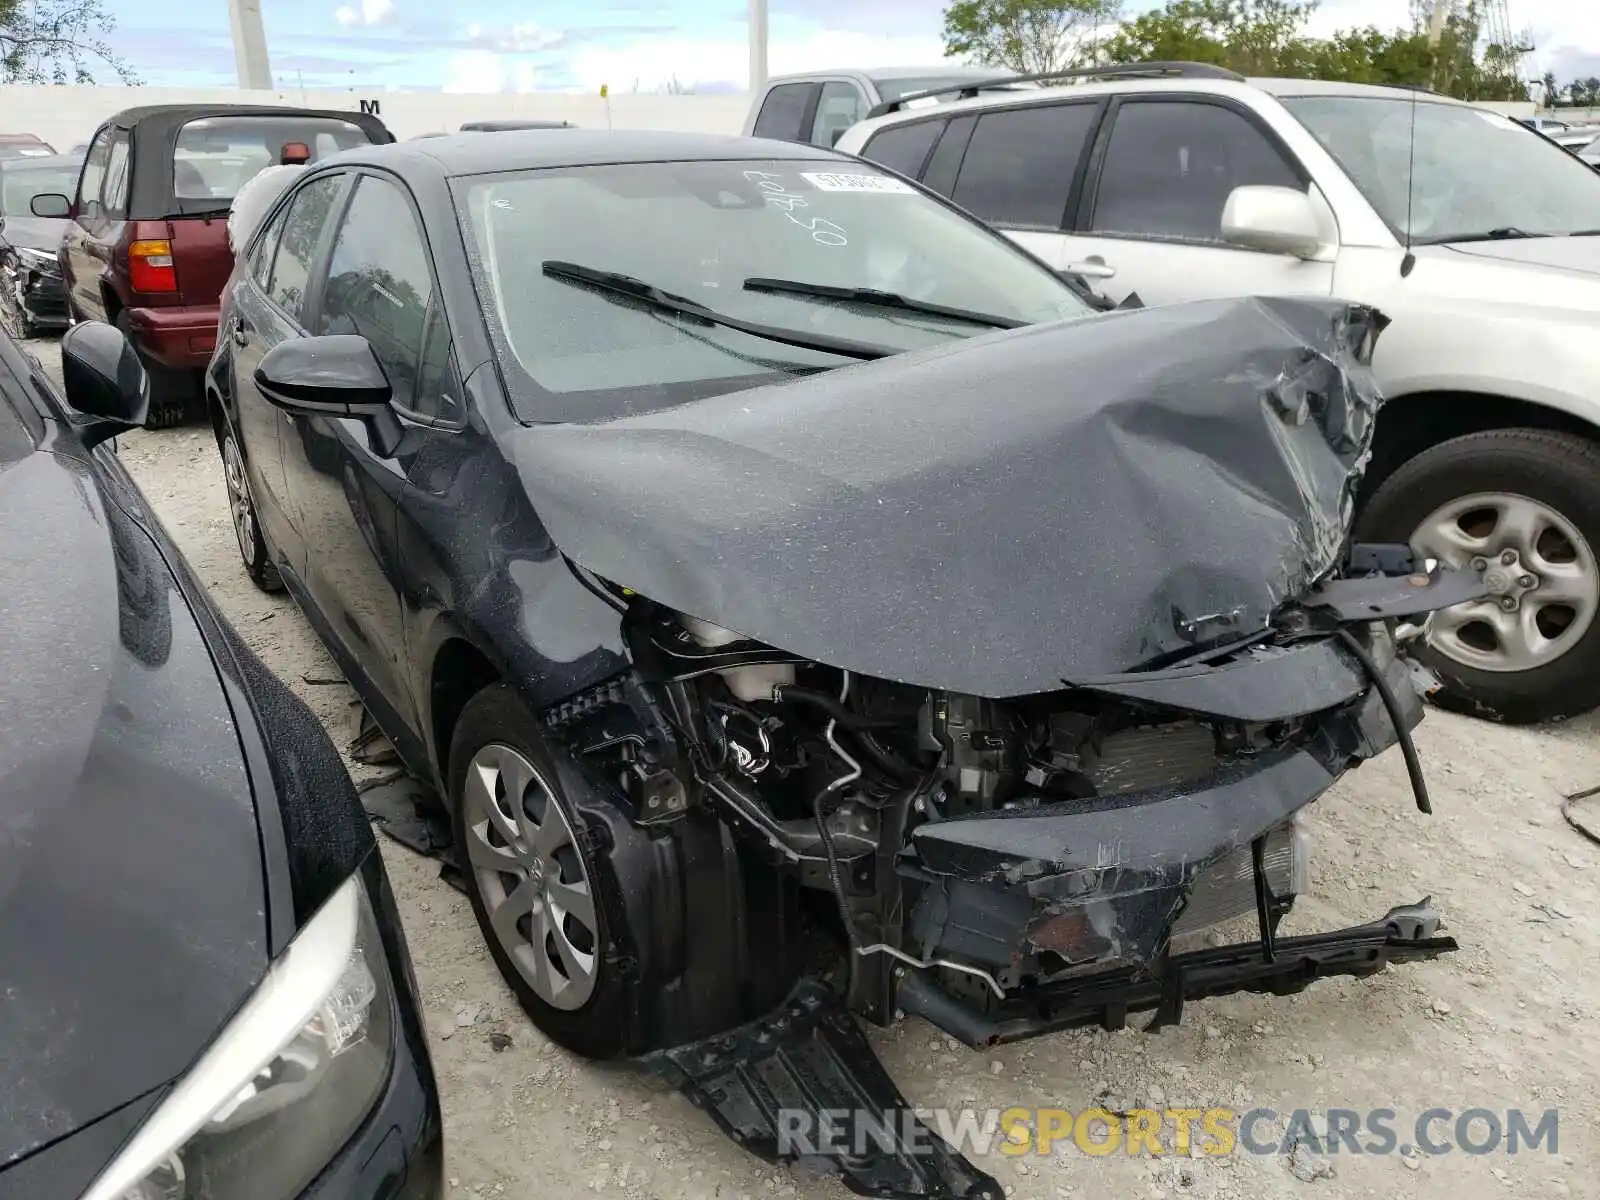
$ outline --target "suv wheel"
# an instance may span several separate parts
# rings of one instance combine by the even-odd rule
[[[1425,648],[1418,654],[1445,685],[1438,701],[1445,707],[1518,725],[1583,713],[1600,703],[1600,445],[1572,434],[1526,429],[1504,429],[1462,436],[1433,447],[1402,465],[1377,489],[1360,521],[1363,540],[1409,542],[1419,556],[1481,571],[1491,594],[1487,599],[1435,613],[1428,623]]]
[[[231,518],[245,569],[253,583],[262,591],[270,593],[282,590],[283,585],[261,531],[243,458],[232,429],[228,428],[223,434],[221,452]]]

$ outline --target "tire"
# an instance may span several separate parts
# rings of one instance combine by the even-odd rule
[[[1530,429],[1503,429],[1465,435],[1434,446],[1403,464],[1377,490],[1356,523],[1360,540],[1409,542],[1417,552],[1463,567],[1476,559],[1486,564],[1485,581],[1502,594],[1479,606],[1459,606],[1431,618],[1427,644],[1417,655],[1445,685],[1437,700],[1441,707],[1511,724],[1528,724],[1563,718],[1600,706],[1600,623],[1596,593],[1600,586],[1600,445],[1577,435]],[[1515,555],[1505,567],[1500,556],[1509,551]]]
[[[564,793],[559,770],[543,740],[538,722],[508,685],[496,684],[478,693],[465,707],[452,737],[448,783],[456,850],[472,907],[495,964],[531,1020],[553,1041],[585,1058],[610,1059],[627,1052],[628,988],[618,964],[612,922],[626,919],[622,907],[606,902],[616,885],[607,854],[595,848],[609,839]],[[506,788],[521,797],[522,820],[514,827],[503,794]],[[492,794],[483,784],[494,777],[498,786]],[[501,911],[509,903],[515,919]],[[557,896],[569,901],[563,912]],[[577,901],[586,892],[588,906]]]
[[[260,527],[242,454],[231,426],[225,426],[220,447],[231,518],[244,567],[251,581],[264,593],[280,592],[284,586]]]

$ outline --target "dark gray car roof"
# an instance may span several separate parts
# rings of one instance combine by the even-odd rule
[[[653,131],[571,129],[510,131],[488,137],[473,133],[428,138],[349,150],[328,161],[347,165],[370,163],[404,173],[406,166],[427,166],[451,176],[554,167],[656,162],[774,159],[849,161],[833,151],[797,143],[719,135]]]

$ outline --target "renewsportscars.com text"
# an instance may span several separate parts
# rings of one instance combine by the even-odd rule
[[[1299,1144],[1329,1155],[1407,1155],[1559,1153],[1559,1111],[1430,1108],[1408,1117],[1386,1107],[1365,1110],[1334,1108],[1315,1114],[1309,1109],[1148,1108],[1116,1113],[1093,1107],[1082,1109],[1013,1107],[1002,1110],[901,1109],[884,1112],[841,1109],[811,1111],[782,1109],[777,1114],[778,1149],[783,1154],[862,1154],[900,1144],[921,1152],[936,1136],[963,1152],[978,1155],[1046,1155],[1074,1149],[1088,1155],[1226,1155],[1243,1152],[1259,1155],[1287,1155]]]

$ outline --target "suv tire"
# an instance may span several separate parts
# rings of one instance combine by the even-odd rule
[[[1528,724],[1563,718],[1600,706],[1600,464],[1600,444],[1575,434],[1531,429],[1501,429],[1465,435],[1437,444],[1403,464],[1377,489],[1357,523],[1360,540],[1405,542],[1432,558],[1440,546],[1453,544],[1452,565],[1465,566],[1478,559],[1497,595],[1476,607],[1462,606],[1432,618],[1428,643],[1417,655],[1445,685],[1437,699],[1441,707],[1512,724]],[[1572,596],[1572,604],[1540,598],[1544,596]],[[1461,616],[1470,612],[1483,616],[1465,625]],[[1527,647],[1542,647],[1543,663]],[[1496,637],[1511,635],[1495,650]]]

